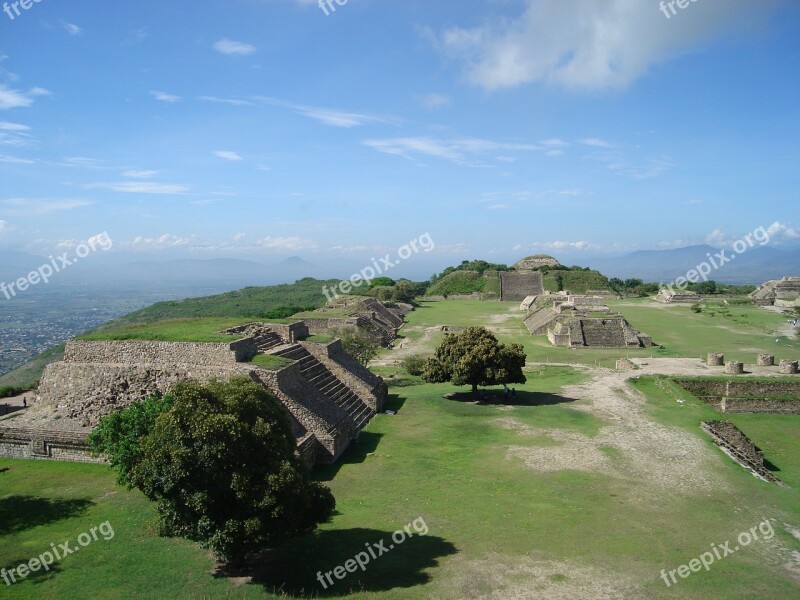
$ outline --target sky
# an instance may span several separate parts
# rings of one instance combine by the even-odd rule
[[[442,266],[477,257],[504,263],[541,251],[578,264],[581,258],[706,243],[721,247],[760,227],[768,228],[773,247],[797,248],[800,235],[800,2],[773,0],[703,0],[660,3],[649,0],[331,0],[188,0],[117,2],[94,0],[29,0],[4,4],[0,18],[0,248],[45,255],[107,231],[117,253],[151,259],[234,257],[267,262],[298,255],[312,262],[339,261],[355,264],[429,234]]]

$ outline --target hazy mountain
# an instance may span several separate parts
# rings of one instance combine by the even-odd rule
[[[586,265],[599,270],[609,277],[630,278],[640,278],[645,280],[666,283],[686,274],[690,270],[705,262],[711,263],[711,258],[718,264],[722,262],[718,255],[723,250],[707,245],[699,245],[675,249],[639,251],[618,258],[600,258],[588,260]],[[759,284],[766,280],[800,274],[800,250],[783,251],[767,246],[755,246],[738,255],[730,250],[725,250],[724,258],[732,259],[710,273],[709,278],[724,283],[747,284]]]

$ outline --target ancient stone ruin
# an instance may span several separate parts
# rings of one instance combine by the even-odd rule
[[[752,302],[759,306],[774,306],[790,308],[791,307],[800,307],[800,277],[785,277],[779,280],[773,280],[765,282],[749,295]]]
[[[303,322],[311,335],[328,333],[332,330],[356,327],[369,332],[385,346],[392,342],[396,338],[398,330],[403,323],[403,315],[413,308],[406,304],[396,309],[387,308],[382,302],[374,298],[347,296],[327,304],[322,308],[315,310],[313,314],[302,318]]]
[[[559,261],[553,257],[548,255],[541,254],[539,255],[530,256],[522,259],[513,265],[513,268],[517,271],[532,271],[544,267],[556,267],[560,266]]]
[[[701,427],[710,434],[715,443],[736,462],[758,477],[767,481],[781,484],[780,480],[769,471],[765,465],[763,452],[748,439],[746,435],[730,422],[726,421],[710,421],[701,423]]]
[[[674,291],[667,288],[661,288],[661,289],[654,299],[657,301],[665,303],[694,303],[702,301],[703,297],[697,293],[686,291]]]
[[[357,434],[382,407],[387,395],[387,385],[343,350],[339,340],[324,344],[300,341],[310,333],[306,324],[278,325],[255,323],[228,331],[234,340],[229,343],[190,343],[139,341],[68,341],[63,361],[49,365],[44,371],[34,406],[18,417],[4,422],[0,427],[0,456],[8,457],[92,461],[85,439],[103,416],[155,393],[166,393],[180,380],[207,381],[212,378],[227,380],[235,376],[245,376],[264,386],[281,404],[292,424],[299,454],[307,465],[328,464],[337,460]],[[259,353],[287,359],[275,368],[261,367],[251,361]]]
[[[527,297],[533,295],[539,295],[544,293],[543,274],[540,272],[519,272],[512,271],[508,272],[499,272],[500,286],[500,297],[501,301],[514,301],[521,302]]]
[[[739,378],[730,380],[695,378],[674,378],[675,383],[716,410],[725,413],[800,414],[800,381],[790,381],[786,380],[766,381],[757,379]]]
[[[532,335],[546,335],[553,346],[575,348],[587,347],[604,348],[640,348],[652,345],[652,338],[634,328],[620,313],[613,312],[605,303],[605,298],[601,296],[590,296],[572,295],[565,291],[554,294],[545,293],[537,297],[528,310],[524,323]]]

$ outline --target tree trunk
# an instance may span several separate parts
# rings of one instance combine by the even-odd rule
[[[478,385],[476,384],[472,384],[472,392],[474,397],[477,398],[478,396]]]

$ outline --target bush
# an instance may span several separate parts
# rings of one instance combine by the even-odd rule
[[[426,359],[419,355],[412,355],[403,360],[402,364],[407,373],[414,376],[421,376],[425,367]]]

